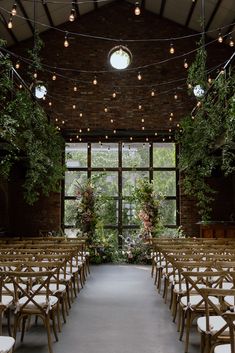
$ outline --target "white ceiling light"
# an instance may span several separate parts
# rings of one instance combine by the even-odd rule
[[[122,70],[127,68],[130,64],[132,59],[132,55],[130,51],[127,47],[123,46],[116,46],[109,51],[108,58],[109,62],[112,67],[118,70]]]
[[[45,86],[39,83],[36,83],[34,93],[35,93],[35,97],[39,99],[41,99],[47,94],[47,90]]]

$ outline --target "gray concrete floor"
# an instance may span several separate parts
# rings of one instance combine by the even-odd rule
[[[172,323],[172,318],[168,306],[163,301],[161,295],[157,294],[150,275],[150,267],[130,265],[101,265],[92,267],[92,272],[79,296],[72,305],[67,321],[59,335],[59,342],[53,342],[54,353],[179,353],[184,353],[184,344],[179,341],[176,329],[176,324]],[[23,344],[20,340],[20,332],[17,337],[16,353],[47,353],[47,340],[45,330],[40,325],[34,326],[26,333]],[[190,341],[190,353],[199,353],[199,335],[194,333]]]

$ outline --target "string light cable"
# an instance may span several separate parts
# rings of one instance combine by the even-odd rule
[[[25,20],[34,24],[34,23],[39,26],[44,27],[47,29],[52,29],[59,32],[64,34],[68,33],[68,35],[83,37],[91,39],[100,40],[123,43],[144,42],[171,42],[185,39],[195,37],[201,36],[203,34],[208,34],[212,33],[217,32],[220,30],[222,31],[222,30],[235,25],[235,22],[228,24],[227,25],[218,27],[219,28],[209,30],[205,32],[200,32],[188,35],[176,37],[162,38],[158,38],[136,39],[131,39],[115,38],[102,36],[98,36],[69,31],[63,30],[59,28],[37,21],[32,20],[34,19],[27,18],[18,14],[17,13],[14,17]],[[9,15],[11,15],[11,11],[8,10],[3,7],[0,6],[0,9]]]

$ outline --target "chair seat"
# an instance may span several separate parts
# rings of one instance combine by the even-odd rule
[[[174,292],[177,293],[186,293],[187,291],[187,287],[185,283],[181,283],[181,292],[180,290],[180,286],[179,284],[175,284],[174,288]],[[206,286],[202,284],[198,284],[197,287],[200,288],[205,288]],[[195,289],[192,289],[191,293],[192,291],[192,293],[195,292]]]
[[[59,274],[59,280],[62,281],[68,282],[71,281],[72,275],[70,274],[65,274],[67,275],[61,274]]]
[[[13,300],[13,296],[7,295],[2,295],[2,302],[1,300],[0,305],[2,305],[6,307],[7,307],[11,304]]]
[[[48,306],[47,300],[45,295],[35,295],[33,298],[34,301],[43,308],[47,308]],[[51,307],[55,305],[58,302],[58,298],[55,296],[49,296],[49,304]],[[28,298],[29,297],[25,296],[19,299],[19,305],[20,307],[28,301]],[[26,306],[25,308],[29,309],[33,309],[37,308],[31,300]]]
[[[50,283],[49,285],[49,289],[53,294],[64,292],[66,291],[66,286],[62,284],[57,285],[56,283]],[[39,284],[32,286],[32,291],[35,292],[40,286],[40,284]],[[42,287],[42,291],[43,293],[43,289]]]
[[[226,325],[226,321],[220,316],[209,316],[210,333],[212,334],[212,335],[217,333],[222,327]],[[206,317],[199,317],[197,321],[198,330],[201,332],[206,332]],[[223,331],[222,335],[229,335],[229,329],[228,327]]]
[[[14,338],[6,336],[0,336],[0,353],[8,353],[13,347],[15,342]]]
[[[190,306],[193,307],[199,304],[203,299],[204,298],[200,295],[191,295],[189,296]],[[189,306],[188,305],[188,300],[187,296],[183,296],[181,299],[180,303],[185,307]],[[219,305],[219,301],[218,298],[210,296],[210,300],[216,305]],[[203,308],[205,306],[203,302],[202,305]]]
[[[5,283],[4,285],[9,291],[14,292],[14,287],[13,283]],[[27,286],[26,284],[20,283],[19,285],[22,290],[26,290]],[[3,289],[3,294],[4,292],[4,287]]]
[[[215,353],[231,353],[231,345],[229,344],[221,344],[223,345],[219,345],[215,347],[214,352]]]
[[[232,307],[235,307],[235,300],[234,296],[227,295],[229,296],[225,296],[224,299],[225,303]]]

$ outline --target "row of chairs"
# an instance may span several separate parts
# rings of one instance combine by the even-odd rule
[[[170,306],[173,317],[173,321],[177,321],[177,328],[180,334],[179,338],[182,340],[185,335],[185,352],[189,352],[189,341],[192,325],[197,317],[197,329],[201,337],[201,353],[209,353],[213,351],[216,353],[235,353],[234,346],[234,330],[235,316],[234,312],[235,304],[235,241],[231,239],[155,239],[152,244],[153,248],[152,277],[159,293],[161,293],[166,303],[169,298]]]
[[[90,272],[89,265],[89,252],[87,252],[86,245],[84,240],[60,238],[47,238],[10,239],[0,239],[0,335],[2,331],[3,324],[2,319],[4,314],[8,329],[8,334],[15,340],[18,331],[21,330],[21,341],[23,341],[26,328],[29,328],[31,324],[31,317],[35,316],[36,320],[41,319],[46,329],[49,353],[53,353],[51,333],[51,327],[54,334],[55,340],[58,341],[58,332],[62,331],[61,315],[65,324],[69,310],[75,298],[85,283],[87,277]],[[3,337],[4,341],[12,338]],[[13,314],[15,322],[11,323]],[[8,352],[5,348],[4,353]]]

